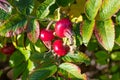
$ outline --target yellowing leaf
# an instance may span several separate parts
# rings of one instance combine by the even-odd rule
[[[70,7],[69,15],[71,17],[69,18],[78,17],[81,15],[82,12],[83,14],[84,10],[83,6],[85,6],[85,4],[86,0],[76,0],[76,4],[72,4]]]
[[[70,8],[69,12],[68,13],[68,14],[70,18],[71,20],[72,18],[72,21],[77,23],[81,21],[82,21],[81,13],[84,13],[84,9],[83,6],[85,6],[85,2],[87,1],[83,0],[76,0],[76,3],[71,5]]]

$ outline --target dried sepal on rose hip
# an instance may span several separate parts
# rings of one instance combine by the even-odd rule
[[[63,41],[61,40],[55,40],[53,44],[53,50],[55,53],[56,54],[59,56],[64,56],[68,53],[69,49],[70,48],[66,45],[63,45]]]

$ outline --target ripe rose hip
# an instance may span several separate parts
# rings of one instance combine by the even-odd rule
[[[13,44],[10,43],[6,45],[2,48],[0,50],[3,54],[11,55],[15,50],[15,46],[14,48]]]
[[[56,40],[53,44],[53,49],[54,51],[57,55],[62,56],[66,55],[69,49],[68,46],[64,46],[63,43],[63,41],[61,40]]]
[[[69,19],[65,18],[63,19],[62,19],[56,22],[55,27],[55,31],[57,36],[61,38],[65,37],[65,35],[66,31],[70,30],[68,31],[71,32],[72,24]]]
[[[40,33],[40,39],[43,41],[51,41],[54,37],[53,32],[55,31],[51,30],[42,29]]]

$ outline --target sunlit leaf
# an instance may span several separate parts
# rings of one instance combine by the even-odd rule
[[[32,72],[35,67],[33,61],[29,60],[27,62],[27,66],[25,70],[22,75],[22,80],[27,80],[28,77],[30,72]]]
[[[114,45],[115,36],[115,32],[114,25],[112,21],[113,20],[108,19],[110,20],[102,21],[98,21],[96,24],[95,31],[95,35],[98,41],[106,50],[111,51]]]
[[[117,61],[119,61],[120,59],[120,52],[118,51],[111,53],[111,59]]]
[[[86,63],[84,64],[89,65],[90,64],[90,60],[88,56],[85,54],[81,52],[77,52],[77,53],[72,54],[74,53],[69,53],[63,57],[61,58],[65,61],[68,62],[81,63]]]
[[[46,51],[47,51],[47,49],[41,40],[39,40],[35,43],[34,47],[37,52],[42,53]]]
[[[26,62],[28,60],[31,54],[32,53],[28,50],[27,50],[23,47],[17,47],[17,49],[24,55]]]
[[[103,0],[102,6],[99,11],[99,16],[101,20],[109,19],[109,18],[117,12],[120,8],[120,0]]]
[[[120,25],[120,11],[118,11],[116,18],[116,23]]]
[[[74,64],[70,63],[63,63],[59,65],[59,68],[66,71],[70,74],[81,80],[87,80],[87,78],[85,74],[81,74],[81,71],[79,67]]]
[[[102,0],[88,0],[86,3],[85,8],[85,12],[87,17],[91,20],[93,20],[96,16],[98,11],[101,6],[102,2]]]
[[[93,20],[91,21],[86,18],[85,19],[81,25],[80,26],[80,33],[82,37],[83,43],[87,46],[88,43],[91,38],[95,24],[95,20]]]

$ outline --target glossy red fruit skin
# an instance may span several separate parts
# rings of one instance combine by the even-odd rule
[[[53,32],[55,31],[51,30],[42,29],[40,32],[40,39],[43,41],[50,41],[54,39],[54,37]]]
[[[66,18],[64,18],[56,22],[55,27],[55,31],[57,36],[61,38],[65,37],[64,32],[65,34],[66,29],[71,30],[72,28],[72,24],[70,20]]]
[[[13,44],[8,44],[6,45],[2,48],[0,50],[3,54],[9,55],[13,54],[14,50],[15,52],[15,46],[14,48]]]
[[[62,56],[66,55],[69,49],[68,50],[68,46],[64,46],[63,43],[63,41],[61,40],[56,40],[53,44],[53,49],[56,54],[60,56]]]

